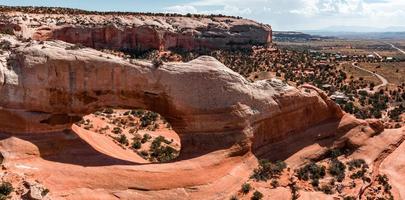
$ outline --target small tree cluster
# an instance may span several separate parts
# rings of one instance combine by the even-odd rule
[[[332,159],[330,164],[329,167],[329,173],[335,177],[337,177],[336,178],[338,182],[342,182],[345,177],[345,172],[346,168],[345,164],[340,161],[336,159]]]
[[[326,173],[325,166],[314,164],[316,163],[310,163],[301,168],[296,171],[297,177],[301,180],[307,181],[310,179],[315,180],[319,180],[319,179],[324,177]]]
[[[254,174],[250,177],[258,181],[265,181],[271,178],[278,177],[287,166],[285,162],[281,161],[277,161],[276,163],[272,163],[268,160],[264,159],[260,160],[259,159],[259,163],[258,168],[254,169],[253,173]]]

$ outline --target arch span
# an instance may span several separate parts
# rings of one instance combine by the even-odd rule
[[[183,158],[193,157],[217,150],[231,150],[232,155],[242,154],[249,151],[252,145],[256,148],[281,139],[289,135],[327,120],[341,118],[343,114],[339,108],[315,88],[293,88],[277,80],[270,80],[251,83],[213,58],[204,56],[187,63],[167,63],[162,66],[156,67],[149,62],[129,60],[125,60],[87,48],[68,51],[70,44],[62,42],[46,42],[43,46],[37,43],[16,48],[9,58],[8,67],[3,67],[0,72],[5,81],[0,88],[1,123],[0,130],[8,132],[46,132],[65,129],[81,117],[104,107],[139,108],[155,111],[164,116],[181,138]]]

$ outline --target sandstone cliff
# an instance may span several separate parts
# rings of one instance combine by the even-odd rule
[[[254,45],[269,45],[272,41],[272,31],[270,26],[257,23],[250,20],[234,18],[235,17],[203,16],[190,17],[182,16],[160,16],[111,14],[106,15],[92,14],[77,15],[63,14],[51,14],[21,13],[9,10],[1,12],[0,25],[0,31],[22,35],[27,38],[32,38],[38,40],[60,40],[75,44],[82,44],[86,46],[99,49],[102,48],[119,50],[138,51],[144,51],[153,49],[164,50],[175,48],[186,50],[211,49],[248,48]]]

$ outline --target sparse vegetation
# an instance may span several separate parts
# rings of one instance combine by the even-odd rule
[[[249,193],[250,189],[251,191],[251,185],[249,183],[245,183],[241,186],[241,190],[243,194],[245,194]]]
[[[258,181],[265,181],[271,178],[273,178],[279,176],[286,167],[287,167],[285,162],[281,161],[277,161],[276,163],[271,163],[270,161],[263,159],[264,160],[259,160],[259,164],[258,168],[254,169],[253,173],[254,174],[250,177]]]
[[[345,177],[345,172],[346,168],[345,164],[336,159],[332,159],[329,166],[329,173],[335,177],[338,182],[342,182]]]
[[[378,183],[383,186],[385,192],[390,192],[390,191],[392,188],[393,187],[389,184],[389,180],[387,176],[385,175],[378,175],[377,178]]]
[[[234,195],[232,196],[231,196],[230,200],[238,200],[238,197]]]
[[[8,198],[8,197],[11,193],[12,191],[13,193],[14,189],[11,183],[7,182],[2,182],[0,185],[0,198],[1,200],[5,199],[4,200]]]
[[[123,145],[129,145],[129,142],[126,136],[127,135],[120,135],[117,139],[118,142]]]
[[[171,143],[171,142],[167,140],[162,136],[158,136],[158,137],[154,139],[151,145],[150,150],[151,159],[156,160],[159,162],[166,162],[170,161],[174,159],[178,156],[179,152],[177,150],[170,146],[167,145]]]
[[[310,163],[299,169],[298,169],[296,173],[298,178],[301,180],[303,180],[307,181],[310,179],[315,180],[319,180],[319,179],[324,177],[326,173],[325,168],[326,170],[325,166],[318,165],[314,163]]]
[[[263,198],[263,194],[260,192],[259,191],[255,191],[253,194],[253,197],[252,195],[251,200],[261,200]]]

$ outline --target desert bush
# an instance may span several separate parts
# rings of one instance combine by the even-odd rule
[[[321,187],[321,191],[325,193],[326,194],[330,194],[328,195],[333,194],[333,190],[332,186],[328,185],[322,185]]]
[[[254,174],[250,177],[258,181],[265,181],[271,178],[278,177],[286,167],[287,167],[285,162],[281,161],[277,161],[277,162],[273,164],[269,160],[263,159],[261,160],[259,160],[258,168],[254,169],[253,173]]]
[[[326,173],[325,172],[325,167],[314,163],[310,163],[301,168],[297,170],[297,176],[300,180],[304,180],[306,181],[310,179],[319,179],[324,177]]]
[[[124,135],[120,135],[120,136],[115,139],[121,144],[126,145],[130,144],[129,143],[129,142],[126,136]]]
[[[387,192],[391,192],[389,191],[393,188],[392,187],[389,183],[389,180],[387,176],[385,175],[378,175],[377,178],[378,183],[384,187],[384,191]]]
[[[248,183],[244,183],[243,185],[242,183],[241,190],[243,194],[245,194],[249,193],[249,192],[251,189],[251,185]]]
[[[350,161],[346,164],[349,166],[349,170],[351,171],[355,169],[356,168],[362,168],[360,167],[368,168],[368,167],[364,159],[354,159]]]
[[[263,194],[260,192],[259,191],[255,191],[253,194],[253,197],[252,195],[251,200],[261,200],[263,198]]]
[[[279,186],[279,182],[278,181],[274,179],[275,180],[272,180],[271,184],[273,188],[277,188]]]
[[[179,152],[175,149],[169,146],[162,145],[163,142],[167,144],[167,143],[171,141],[168,141],[162,136],[158,136],[160,137],[155,138],[152,142],[150,149],[151,154],[150,155],[158,161],[161,162],[166,162],[175,159],[178,155]]]
[[[2,182],[0,185],[0,199],[7,199],[7,196],[11,194],[11,193],[14,189],[11,183],[7,182]]]
[[[134,141],[132,145],[133,148],[136,149],[141,149],[142,145],[143,144],[139,141],[141,140],[136,140],[138,141]]]
[[[234,195],[230,197],[230,200],[238,200],[238,197]]]
[[[332,159],[332,160],[329,166],[329,173],[333,176],[337,178],[335,179],[339,182],[342,182],[345,177],[345,171],[346,167],[345,164],[336,159]]]
[[[119,134],[123,133],[122,132],[122,129],[118,127],[114,127],[112,131],[112,133]]]
[[[145,143],[149,141],[152,137],[148,134],[146,134],[148,133],[144,134],[141,140],[141,143]]]

